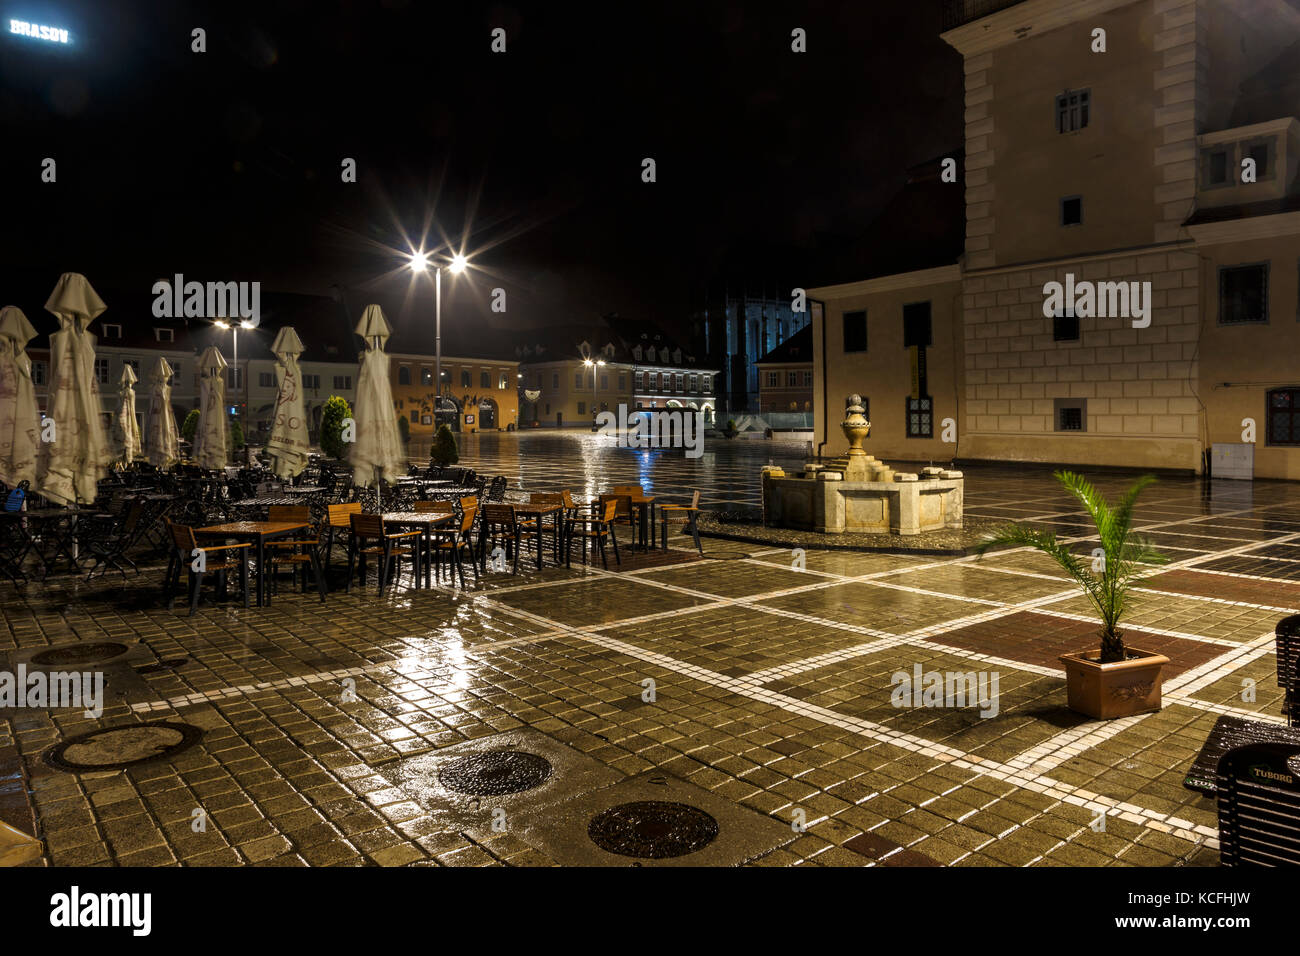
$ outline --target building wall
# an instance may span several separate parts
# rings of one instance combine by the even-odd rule
[[[813,309],[815,441],[823,456],[843,454],[849,446],[839,427],[848,396],[856,393],[869,401],[868,416],[873,428],[863,447],[878,458],[900,461],[950,461],[956,453],[955,446],[942,440],[944,418],[958,419],[964,343],[956,331],[963,297],[959,268],[952,266],[808,291],[810,297],[823,303],[823,319]],[[928,300],[931,304],[932,346],[926,350],[929,394],[933,401],[933,438],[907,438],[906,399],[911,393],[911,364],[909,350],[903,347],[903,305]],[[843,346],[843,313],[862,309],[867,311],[868,351],[845,354]],[[823,321],[825,325],[825,359],[823,363]],[[826,394],[826,409],[820,408],[822,394]]]
[[[503,430],[518,423],[519,404],[518,393],[518,363],[514,361],[479,359],[443,356],[441,366],[444,381],[443,394],[459,406],[455,430],[463,432],[487,430]],[[434,415],[435,389],[433,379],[436,365],[433,357],[395,354],[390,357],[390,376],[395,405],[408,421],[412,440],[430,441],[439,422]],[[495,406],[496,422],[485,424],[483,406],[486,402]],[[466,415],[473,415],[473,423],[466,423]],[[488,385],[483,384],[483,373],[488,375]],[[467,374],[469,385],[464,384]]]
[[[586,367],[581,359],[568,360],[520,365],[522,388],[539,390],[541,394],[536,403],[524,408],[532,417],[525,416],[524,423],[530,426],[534,420],[541,427],[590,427],[596,414],[603,410],[616,411],[621,403],[633,407],[633,368],[631,364],[610,362],[604,366]]]
[[[1205,440],[1208,447],[1216,442],[1241,443],[1244,418],[1256,422],[1255,473],[1257,477],[1300,479],[1300,447],[1271,444],[1267,426],[1267,392],[1279,386],[1300,387],[1300,234],[1246,240],[1203,244],[1199,249],[1205,293],[1201,329],[1198,393],[1205,405]],[[1268,324],[1220,325],[1217,287],[1219,267],[1268,261]]]
[[[759,412],[809,412],[813,410],[812,363],[763,364],[758,366],[759,392]],[[788,383],[790,372],[796,375],[796,384],[792,386]],[[772,373],[777,375],[776,385],[768,385]]]
[[[1073,259],[1040,267],[1000,270],[967,276],[963,284],[966,397],[958,454],[964,458],[1183,469],[1200,468],[1199,403],[1196,397],[1199,281],[1197,256],[1193,252],[1156,250],[1143,254]],[[1053,319],[1043,316],[1044,283],[1064,281],[1067,272],[1077,281],[1151,281],[1152,296],[1151,325],[1137,330],[1127,318],[1081,317],[1079,341],[1053,341]],[[1058,431],[1055,399],[1086,399],[1086,426],[1082,432]]]
[[[338,395],[347,400],[350,406],[355,405],[357,379],[360,367],[356,363],[316,362],[300,362],[300,372],[303,377],[303,397],[310,438],[314,442],[319,441],[319,426],[325,404],[330,397]],[[259,358],[239,363],[245,367],[246,381],[245,395],[247,440],[254,444],[263,444],[269,439],[278,395],[275,360],[267,358]],[[320,387],[307,387],[318,378]],[[228,383],[228,398],[234,399]]]

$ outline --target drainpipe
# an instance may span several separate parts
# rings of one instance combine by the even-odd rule
[[[827,359],[827,315],[824,302],[817,300],[809,300],[821,308],[822,336],[822,345],[823,399],[821,404],[823,411],[823,440],[817,445],[817,457],[819,461],[823,456],[823,450],[828,441],[829,431],[828,388]]]

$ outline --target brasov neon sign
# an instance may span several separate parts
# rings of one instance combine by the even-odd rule
[[[65,44],[69,43],[69,32],[65,29],[58,28],[35,24],[10,18],[9,24],[11,33],[38,39]]]

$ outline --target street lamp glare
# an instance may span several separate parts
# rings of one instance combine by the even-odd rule
[[[448,267],[451,272],[455,274],[463,273],[467,266],[467,258],[463,255],[458,254],[453,257],[450,262]]]
[[[231,326],[224,320],[219,319],[214,322],[215,326],[224,330],[228,330]]]
[[[251,321],[247,320],[242,320],[240,323],[240,328],[247,330],[255,327]]]
[[[409,267],[416,272],[423,272],[427,270],[429,262],[428,255],[423,252],[416,252],[411,254],[410,258]]]

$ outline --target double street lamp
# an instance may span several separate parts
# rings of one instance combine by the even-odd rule
[[[250,330],[256,327],[253,323],[247,320],[235,321],[223,319],[219,319],[214,322],[215,327],[223,330],[230,330],[233,334],[233,361],[235,369],[236,386],[235,391],[235,400],[236,417],[241,418],[241,405],[239,398],[243,391],[243,375],[238,363],[238,333],[239,329]]]
[[[593,370],[591,373],[592,377],[592,390],[593,394],[592,411],[593,422],[596,418],[597,378],[597,372]],[[598,359],[594,360],[588,357],[583,360],[584,367],[591,368],[598,366],[603,368],[606,364],[606,360]]]
[[[434,421],[437,428],[437,417],[441,410],[442,386],[441,363],[441,278],[444,268],[454,274],[460,274],[466,270],[468,263],[464,255],[458,254],[447,259],[436,260],[427,253],[420,251],[411,254],[409,265],[412,271],[418,273],[426,272],[432,266],[435,273],[435,372],[436,392]]]

